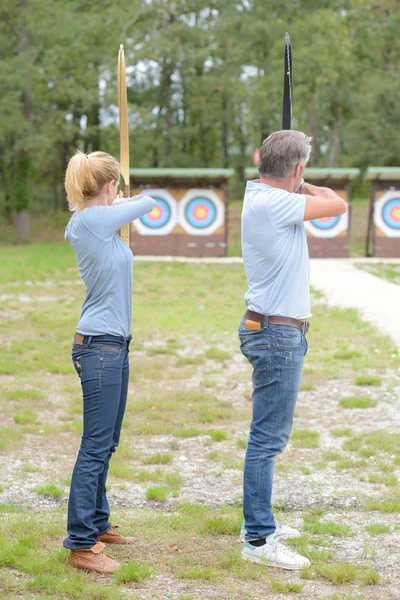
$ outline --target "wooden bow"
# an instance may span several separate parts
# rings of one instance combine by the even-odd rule
[[[289,34],[286,32],[285,37],[284,69],[283,101],[282,122],[282,130],[290,130],[292,123],[292,59],[291,44]]]
[[[123,198],[129,198],[130,194],[129,152],[129,138],[128,115],[127,93],[126,82],[126,70],[123,44],[119,48],[117,81],[118,83],[118,102],[119,116],[120,138],[120,170],[125,186],[124,190],[120,193]],[[131,226],[130,223],[121,228],[119,233],[122,240],[130,247],[130,238]]]

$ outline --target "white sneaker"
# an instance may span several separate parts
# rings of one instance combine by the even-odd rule
[[[284,539],[300,537],[301,534],[300,531],[287,525],[282,524],[275,520],[276,526],[275,535],[279,538]],[[245,526],[245,522],[243,519],[240,533],[239,542],[241,543],[245,542],[246,531]]]
[[[275,534],[272,534],[266,538],[266,544],[260,547],[254,547],[247,540],[244,544],[242,552],[242,559],[249,561],[264,564],[267,566],[276,567],[289,570],[297,571],[310,566],[310,561],[306,558],[284,546]]]

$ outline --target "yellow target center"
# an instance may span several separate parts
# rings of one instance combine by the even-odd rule
[[[156,205],[153,209],[149,214],[149,217],[152,219],[158,219],[161,215],[161,211],[160,207]]]
[[[206,207],[198,206],[195,212],[197,218],[201,219],[205,218],[206,214],[207,214],[207,210],[204,208]]]
[[[399,220],[400,220],[400,207],[396,207],[393,212],[393,215],[394,219]]]

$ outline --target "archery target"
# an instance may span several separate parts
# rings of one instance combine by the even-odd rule
[[[166,190],[158,189],[143,190],[144,194],[152,197],[157,203],[151,212],[136,220],[134,224],[139,234],[144,235],[167,235],[173,231],[178,219],[178,212],[176,200]]]
[[[313,237],[326,238],[333,238],[338,236],[339,234],[348,229],[348,214],[347,212],[342,215],[334,217],[328,217],[305,222],[305,228]]]
[[[400,190],[395,190],[393,191],[387,191],[379,200],[375,202],[374,219],[375,225],[388,237],[400,237]]]
[[[186,232],[192,235],[209,235],[215,232],[220,226],[224,224],[225,210],[224,204],[213,190],[205,189],[190,189],[184,196],[179,204],[179,223]]]

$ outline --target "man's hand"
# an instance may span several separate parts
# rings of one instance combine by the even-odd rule
[[[348,210],[348,205],[339,195],[329,188],[317,186],[307,183],[303,183],[301,186],[301,193],[306,195],[306,206],[305,210],[304,221],[308,221],[316,219],[335,216],[339,216]]]

